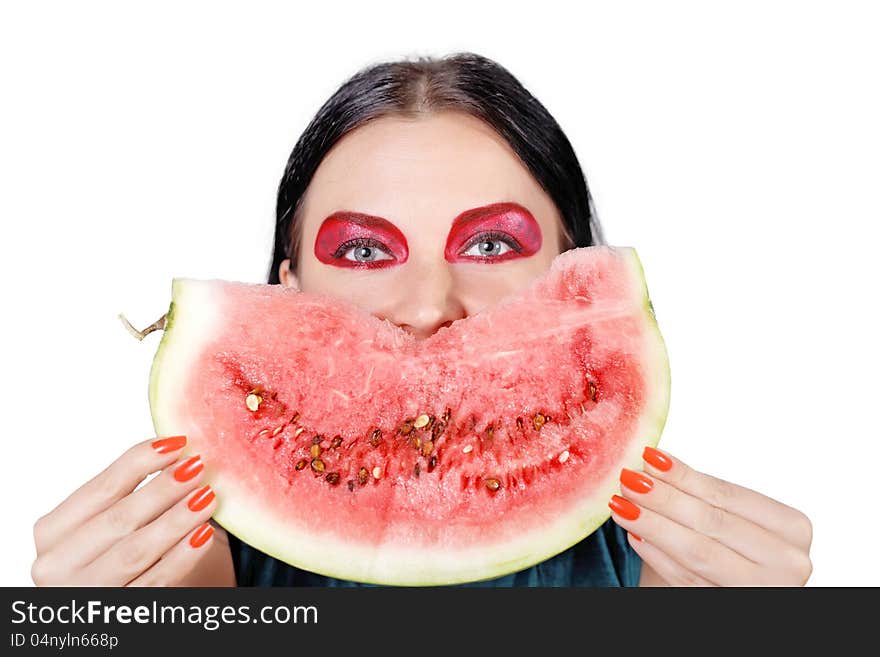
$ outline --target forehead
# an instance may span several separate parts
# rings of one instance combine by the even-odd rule
[[[373,214],[404,223],[417,218],[422,222],[428,217],[444,218],[447,225],[462,210],[500,201],[514,201],[526,206],[537,216],[555,217],[555,206],[503,138],[481,120],[461,112],[444,111],[414,119],[385,117],[371,121],[348,134],[331,149],[320,164],[311,182],[305,198],[306,223],[320,221],[333,211],[344,209]]]

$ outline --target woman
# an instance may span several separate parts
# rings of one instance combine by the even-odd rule
[[[319,111],[294,148],[279,188],[274,252],[268,282],[343,297],[423,338],[528,284],[564,249],[603,243],[589,191],[570,143],[547,111],[505,68],[471,53],[370,66],[346,82]],[[613,515],[599,530],[565,552],[519,572],[474,586],[757,585],[804,585],[810,574],[811,524],[802,513],[755,492],[695,471],[668,453],[647,448],[643,472],[622,471],[621,494],[608,501]],[[217,503],[215,492],[201,482],[204,467],[198,456],[177,460],[186,437],[170,437],[140,442],[35,524],[37,556],[31,572],[36,584],[353,585],[285,565],[207,523]],[[148,474],[162,472],[142,488],[134,489]],[[479,222],[456,221],[466,211]]]

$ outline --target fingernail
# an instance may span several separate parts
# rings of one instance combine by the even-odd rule
[[[648,493],[653,487],[653,481],[648,477],[642,473],[625,468],[621,470],[620,481],[625,487],[639,493]]]
[[[643,452],[643,459],[648,463],[659,470],[664,471],[670,470],[672,466],[672,460],[664,453],[654,448],[647,446]]]
[[[186,436],[180,435],[178,436],[172,436],[156,440],[151,443],[152,448],[159,454],[166,454],[180,449],[184,447],[186,443]]]
[[[617,495],[613,495],[609,503],[609,507],[624,519],[634,521],[640,516],[640,509],[634,504],[628,500]]]
[[[214,530],[210,523],[202,524],[191,537],[189,543],[194,548],[198,548],[205,544],[210,539],[214,532]]]
[[[630,532],[628,532],[630,536],[631,536],[636,540],[640,542],[644,541],[643,540],[641,537],[634,533]]]
[[[197,491],[188,501],[188,507],[191,511],[196,512],[200,511],[207,507],[215,498],[215,494],[209,485],[207,485]]]
[[[178,465],[174,472],[174,478],[180,482],[184,482],[193,478],[201,472],[204,466],[199,455],[197,455],[190,458]]]

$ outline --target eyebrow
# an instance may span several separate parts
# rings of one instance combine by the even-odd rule
[[[503,201],[468,209],[457,215],[453,221],[453,225],[477,219],[481,217],[499,214],[510,211],[528,212],[527,208],[515,202]],[[391,221],[383,217],[350,210],[339,210],[330,214],[327,218],[335,217],[366,226],[377,226]]]

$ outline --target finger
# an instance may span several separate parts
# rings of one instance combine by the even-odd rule
[[[679,524],[649,509],[643,508],[624,498],[614,495],[610,504],[613,518],[621,527],[643,538],[657,547],[685,568],[713,583],[724,586],[758,582],[762,573],[758,565],[711,538]]]
[[[755,491],[692,469],[677,458],[654,448],[646,447],[643,454],[647,472],[679,489],[712,505],[740,516],[780,536],[788,542],[803,549],[808,549],[812,539],[812,526],[807,516],[800,511]]]
[[[659,479],[655,479],[643,473],[623,469],[620,476],[622,496],[645,508],[650,509],[682,525],[722,543],[753,562],[774,567],[784,567],[800,553],[799,549],[766,529],[748,520],[682,491]]]
[[[159,518],[117,543],[85,568],[81,570],[78,578],[85,585],[121,586],[133,580],[151,567],[183,537],[208,520],[216,507],[216,499],[212,492],[205,496],[200,489],[164,512]]]
[[[75,529],[62,545],[66,561],[72,569],[84,567],[119,541],[158,518],[161,514],[196,488],[202,481],[204,466],[199,455],[175,462],[147,484],[114,504]]]
[[[214,582],[234,585],[235,581],[227,533],[212,522],[199,526],[182,539],[153,566],[127,585],[134,587],[175,586],[187,586],[194,582]]]
[[[100,473],[81,486],[51,511],[37,521],[34,527],[34,537],[38,555],[49,550],[74,529],[134,490],[145,477],[165,467],[174,461],[186,442],[184,435],[164,438],[143,441],[130,448]]]
[[[716,585],[684,567],[651,543],[628,533],[628,539],[629,543],[640,557],[644,563],[649,565],[669,586],[681,587],[686,586],[698,586],[707,587]]]

